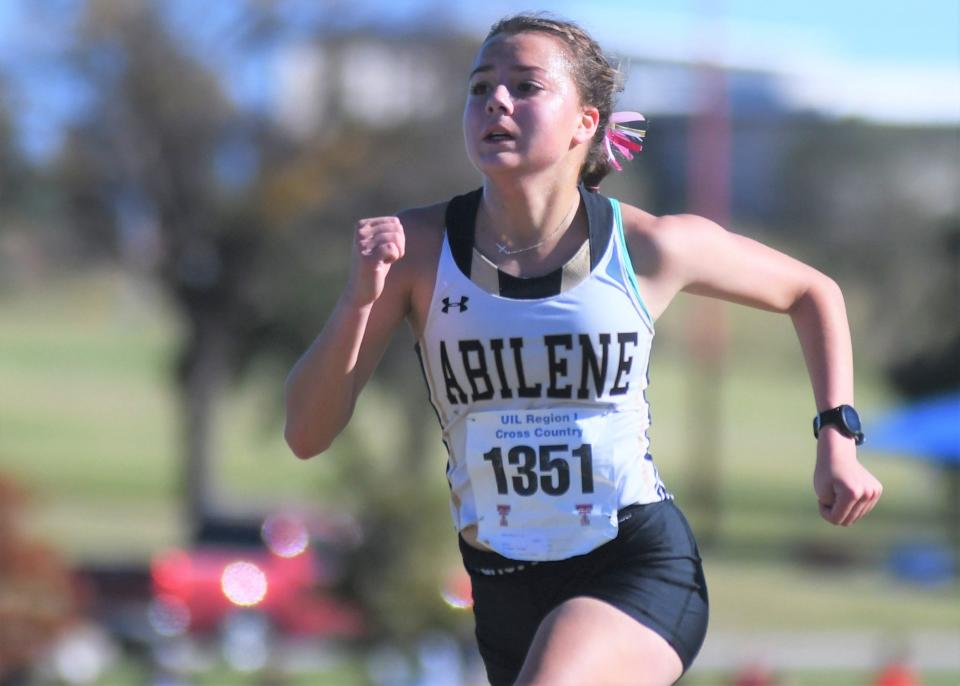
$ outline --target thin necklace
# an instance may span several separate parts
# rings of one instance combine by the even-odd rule
[[[497,241],[492,229],[487,229],[494,237],[494,241],[500,254],[510,256],[526,252],[542,246],[546,243],[564,228],[568,221],[579,206],[580,199],[578,195],[570,210],[557,227],[538,242],[526,247],[515,249],[508,248],[507,244]]]

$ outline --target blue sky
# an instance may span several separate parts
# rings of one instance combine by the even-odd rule
[[[622,56],[686,61],[703,58],[738,67],[771,71],[782,77],[784,97],[797,105],[839,116],[854,116],[895,123],[960,123],[960,0],[814,0],[783,2],[772,0],[602,0],[563,0],[535,5],[514,0],[456,3],[445,0],[277,0],[293,23],[292,33],[316,24],[318,15],[329,17],[331,6],[337,6],[336,16],[352,17],[355,22],[371,20],[400,28],[416,25],[426,17],[439,17],[481,37],[498,17],[524,10],[547,10],[581,23],[607,50]],[[14,73],[6,93],[16,114],[26,150],[41,157],[57,146],[59,123],[83,106],[84,94],[49,60],[62,44],[63,25],[78,0],[0,0],[0,68]],[[210,41],[219,26],[229,22],[234,4],[229,0],[201,4],[193,0],[164,0],[178,18],[173,24],[192,33],[193,41]],[[231,70],[239,77],[231,86],[239,99],[255,100],[263,71],[249,65]],[[237,59],[212,44],[201,51],[213,59]],[[25,7],[48,9],[42,21],[31,20]]]
[[[655,38],[657,30],[665,28],[681,31],[693,29],[706,15],[717,15],[730,35],[745,36],[766,31],[779,36],[790,35],[793,40],[783,47],[828,49],[838,55],[855,60],[888,62],[893,61],[916,65],[951,65],[956,69],[960,60],[960,3],[956,0],[815,0],[796,1],[758,0],[673,0],[669,3],[640,0],[613,0],[592,3],[581,0],[546,3],[543,7],[584,23],[599,36],[616,36],[619,43],[627,38],[642,52],[644,41]],[[476,3],[471,12],[486,18],[528,7],[529,3],[506,0],[494,0],[486,3]]]

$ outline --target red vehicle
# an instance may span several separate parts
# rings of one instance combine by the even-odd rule
[[[329,558],[312,542],[307,526],[300,517],[283,514],[267,518],[259,528],[234,524],[209,526],[198,538],[199,542],[191,549],[173,550],[157,556],[151,563],[152,600],[149,621],[158,634],[170,636],[188,633],[206,634],[218,632],[238,612],[256,613],[267,621],[272,631],[289,636],[318,636],[341,639],[362,635],[364,625],[359,611],[331,595],[329,589],[336,578]]]

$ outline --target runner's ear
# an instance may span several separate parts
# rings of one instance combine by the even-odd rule
[[[573,140],[576,145],[585,143],[589,145],[596,133],[599,125],[600,115],[599,109],[591,105],[584,105],[581,110],[578,126],[574,134]]]

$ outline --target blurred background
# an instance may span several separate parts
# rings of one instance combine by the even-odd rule
[[[460,119],[469,64],[492,21],[530,6],[506,0],[468,4],[423,0],[230,0],[3,0],[0,4],[0,684],[485,684],[472,638],[469,584],[461,570],[447,503],[443,448],[407,330],[397,335],[349,426],[328,453],[307,463],[294,459],[282,441],[282,385],[288,369],[320,329],[345,277],[351,230],[356,219],[437,201],[480,185],[463,151]],[[845,291],[856,351],[857,399],[868,437],[860,458],[886,485],[878,509],[850,530],[820,520],[812,490],[814,403],[789,318],[681,296],[659,322],[651,370],[652,454],[701,542],[712,603],[711,633],[685,684],[960,684],[960,307],[960,7],[955,0],[772,3],[749,0],[626,1],[547,3],[539,7],[582,23],[620,63],[627,80],[619,109],[640,110],[649,118],[646,149],[602,190],[656,213],[699,212],[833,275]]]

